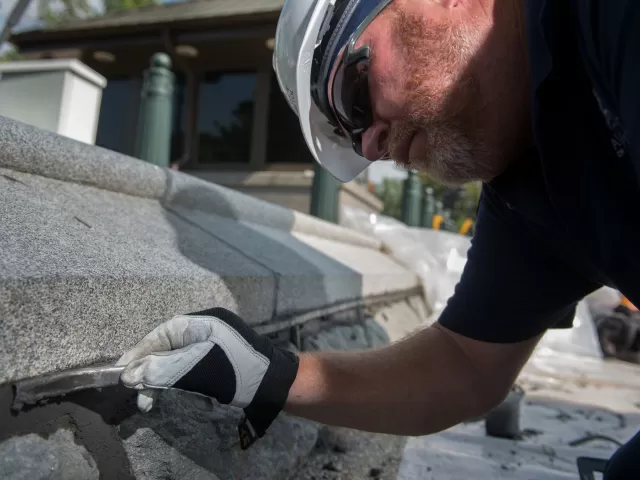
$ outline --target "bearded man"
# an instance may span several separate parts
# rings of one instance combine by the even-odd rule
[[[376,160],[390,158],[408,168],[425,171],[446,184],[484,181],[476,229],[462,278],[437,323],[391,346],[366,351],[293,354],[279,349],[228,311],[217,309],[176,317],[159,327],[120,360],[128,366],[121,379],[128,385],[141,390],[141,408],[152,405],[154,388],[182,387],[246,409],[245,444],[262,435],[281,410],[322,422],[370,431],[407,435],[434,433],[489,411],[503,400],[546,329],[570,327],[578,300],[603,285],[615,287],[638,306],[640,300],[640,1],[616,0],[286,0],[278,25],[273,62],[281,89],[299,118],[302,132],[315,159],[337,179],[348,182]],[[609,460],[604,479],[640,478],[640,435],[636,435]]]

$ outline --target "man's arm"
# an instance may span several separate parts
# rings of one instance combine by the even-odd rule
[[[406,435],[421,435],[436,432],[487,412],[503,400],[541,336],[513,344],[488,343],[467,338],[436,324],[392,345],[370,351],[301,354],[298,374],[289,393],[284,409],[290,413],[325,423],[370,431]]]
[[[437,323],[387,347],[354,352],[348,351],[293,355],[272,345],[267,338],[257,334],[240,317],[224,309],[217,308],[192,314],[177,316],[157,327],[117,362],[127,366],[121,377],[126,385],[143,391],[138,403],[143,410],[151,409],[157,391],[166,388],[177,388],[206,395],[244,409],[253,430],[261,437],[282,408],[293,414],[325,423],[371,431],[407,435],[427,434],[444,429],[488,411],[504,398],[540,336],[516,343],[492,343],[475,340],[453,332]]]
[[[506,207],[501,208],[483,196],[476,231],[461,280],[437,324],[421,331],[393,345],[375,350],[294,355],[275,346],[265,337],[256,333],[238,316],[224,309],[216,308],[188,315],[180,315],[157,327],[117,362],[127,366],[121,377],[124,384],[145,392],[139,403],[142,409],[151,408],[156,390],[176,388],[202,394],[244,409],[247,422],[240,427],[243,448],[262,435],[283,408],[294,414],[327,423],[373,431],[400,434],[424,434],[441,430],[486,412],[502,400],[542,334],[572,313],[575,302],[593,289],[593,284],[582,278],[544,247],[520,225],[516,214]]]

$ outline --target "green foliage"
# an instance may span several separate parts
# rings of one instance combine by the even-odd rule
[[[47,26],[51,26],[75,20],[88,18],[101,15],[102,13],[93,7],[90,0],[38,0],[38,16]],[[104,0],[104,14],[112,13],[117,11],[141,7],[157,3],[157,0]]]
[[[45,25],[50,26],[71,21],[73,20],[86,18],[97,15],[97,13],[87,0],[59,0],[55,1],[47,0],[39,0],[38,7],[38,17],[43,21]]]
[[[11,47],[1,55],[0,56],[0,62],[5,62],[16,61],[21,60],[21,57],[17,50],[13,47]]]
[[[110,13],[122,10],[142,7],[159,3],[155,0],[104,0],[105,13]]]

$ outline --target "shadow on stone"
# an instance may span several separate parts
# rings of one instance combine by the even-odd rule
[[[93,459],[103,479],[134,479],[130,462],[117,430],[117,425],[137,412],[134,392],[123,387],[116,387],[95,391],[86,391],[73,394],[53,400],[46,404],[29,407],[18,413],[11,413],[9,406],[14,398],[11,386],[6,385],[0,388],[0,421],[0,443],[12,437],[20,437],[24,439],[31,433],[46,439],[56,435],[61,430],[67,430],[73,433],[74,440],[80,452],[83,445]],[[26,452],[32,456],[34,452]],[[41,458],[44,463],[47,458]]]
[[[243,316],[244,305],[255,303],[254,299],[246,296],[246,290],[235,285],[240,280],[229,274],[229,265],[225,265],[225,258],[220,255],[206,255],[198,245],[202,241],[214,242],[235,251],[247,260],[245,268],[252,268],[255,274],[253,296],[262,293],[259,289],[272,289],[272,310],[263,321],[285,314],[323,307],[342,301],[356,299],[362,296],[362,279],[361,274],[290,234],[294,219],[292,211],[213,185],[201,185],[197,179],[193,179],[193,184],[181,177],[181,181],[169,186],[170,192],[163,203],[166,217],[174,229],[178,248],[183,255],[194,263],[211,272],[220,276],[233,296],[239,313],[251,324],[260,323],[260,319]],[[198,239],[194,239],[193,228],[198,230]]]
[[[258,441],[247,451],[242,451],[238,445],[237,426],[243,414],[240,409],[214,404],[206,408],[194,402],[194,396],[170,389],[162,394],[151,412],[144,414],[138,414],[126,419],[120,426],[120,433],[128,456],[136,474],[149,478],[230,479],[287,479],[300,460],[308,455],[317,440],[317,426],[311,422],[281,414],[272,425],[267,435]]]

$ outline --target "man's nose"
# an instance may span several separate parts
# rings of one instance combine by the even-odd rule
[[[370,161],[375,161],[384,157],[388,152],[388,139],[390,126],[387,122],[377,119],[376,119],[372,125],[362,134],[362,145],[363,155]]]

